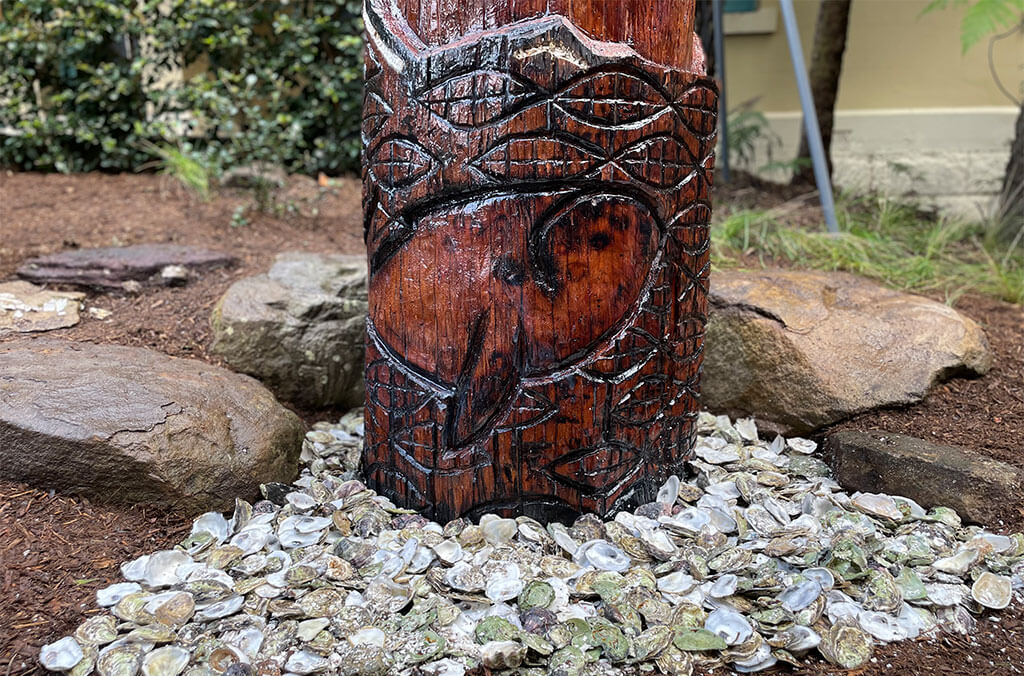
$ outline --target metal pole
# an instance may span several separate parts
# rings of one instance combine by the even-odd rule
[[[810,151],[816,181],[828,231],[833,234],[839,233],[832,190],[826,159],[804,59],[792,0],[780,0],[784,23],[803,113],[804,125]]]
[[[723,182],[730,182],[729,148],[728,141],[728,130],[725,76],[725,57],[722,15],[722,0],[712,0],[713,35],[716,73],[718,79],[721,84],[719,94],[719,130],[722,146],[721,174]]]

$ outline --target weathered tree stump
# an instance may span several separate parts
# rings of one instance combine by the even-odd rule
[[[716,125],[716,87],[703,74],[703,57],[692,36],[693,0],[366,0],[367,62],[363,132],[364,217],[370,264],[365,469],[372,488],[440,520],[494,511],[563,520],[583,511],[602,513],[651,499],[664,477],[678,471],[691,452],[707,301],[709,192]]]

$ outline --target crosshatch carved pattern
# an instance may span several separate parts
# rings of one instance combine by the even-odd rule
[[[651,499],[664,476],[677,472],[691,451],[707,304],[709,193],[716,125],[716,88],[711,80],[634,56],[612,60],[594,54],[579,31],[560,16],[515,23],[440,47],[423,46],[390,2],[367,1],[368,47],[363,131],[365,234],[371,270],[366,372],[366,473],[373,488],[438,520],[499,510],[562,519],[582,511],[606,512]]]

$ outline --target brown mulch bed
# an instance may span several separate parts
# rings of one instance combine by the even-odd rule
[[[210,272],[183,288],[146,289],[138,295],[89,293],[86,304],[112,311],[103,321],[84,313],[80,325],[52,333],[68,339],[149,347],[171,354],[219,363],[209,352],[209,311],[228,286],[240,277],[265,271],[276,253],[287,250],[363,252],[358,180],[342,179],[319,200],[320,215],[250,215],[247,225],[231,225],[235,207],[252,202],[249,193],[224,190],[206,204],[191,198],[164,179],[149,175],[37,175],[0,172],[0,282],[12,278],[18,265],[27,258],[68,248],[159,242],[194,244],[229,251],[241,259],[235,268]],[[40,645],[72,631],[94,608],[94,590],[119,579],[119,563],[175,543],[187,532],[193,515],[95,504],[80,498],[53,495],[17,484],[0,482],[0,676],[42,673],[35,659]],[[842,424],[863,429],[881,429],[961,445],[1024,468],[1024,313],[1018,308],[986,298],[962,298],[956,306],[984,326],[996,355],[996,366],[985,378],[953,381],[940,387],[918,406],[872,413]],[[865,674],[986,674],[1020,674],[1024,669],[1024,608],[981,616],[975,637],[947,635],[879,648]],[[767,206],[794,205],[793,219],[812,218],[802,204],[806,190],[765,192],[763,186],[747,182],[731,186],[729,199]],[[337,416],[337,411],[298,411],[308,422]],[[814,662],[797,674],[835,673],[828,665]]]
[[[95,505],[85,499],[53,495],[18,484],[0,482],[0,673],[15,675],[43,671],[35,662],[39,646],[50,640],[71,633],[80,623],[99,610],[95,605],[95,590],[120,581],[120,564],[147,552],[170,547],[188,535],[192,522],[184,515],[173,515],[157,510],[141,508],[113,508]]]

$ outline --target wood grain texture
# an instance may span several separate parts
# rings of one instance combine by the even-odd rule
[[[374,489],[440,520],[495,511],[561,520],[583,511],[603,513],[652,498],[658,484],[690,456],[706,312],[710,183],[716,123],[716,88],[697,71],[703,61],[692,40],[693,0],[366,0],[367,72],[364,108],[364,216],[370,265],[365,470]]]

